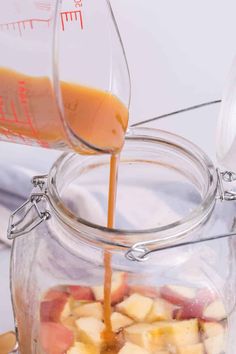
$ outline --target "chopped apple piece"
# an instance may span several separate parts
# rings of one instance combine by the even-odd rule
[[[102,320],[103,318],[103,308],[101,303],[99,302],[91,302],[93,303],[88,303],[82,304],[74,309],[73,312],[76,316],[81,317],[93,317],[99,320]]]
[[[145,349],[132,343],[126,343],[123,347],[118,353],[119,354],[134,354],[132,353],[139,354],[147,354],[151,353],[149,352]]]
[[[198,343],[198,344],[184,346],[177,348],[177,354],[205,354],[204,345],[202,343]]]
[[[114,305],[122,301],[124,298],[128,291],[127,278],[127,274],[123,272],[114,272],[112,276],[111,291],[111,304]],[[94,296],[97,301],[104,301],[104,287],[105,286],[102,285],[93,287],[92,288]]]
[[[118,312],[113,312],[111,316],[112,330],[115,332],[119,331],[119,330],[128,326],[132,324],[133,322],[133,320],[126,316]]]
[[[169,285],[167,286],[163,286],[160,290],[161,297],[165,299],[167,301],[175,305],[181,306],[192,300],[196,297],[196,289],[182,286],[173,285]]]
[[[154,301],[154,302],[150,312],[149,313],[147,317],[147,321],[150,322],[161,321],[168,320],[172,320],[173,318],[174,309],[176,308],[176,307],[165,300],[160,298],[155,300]]]
[[[151,350],[151,344],[150,339],[151,339],[150,335],[150,331],[154,329],[154,326],[151,324],[147,324],[142,323],[138,324],[135,324],[131,326],[124,329],[124,332],[125,340],[146,349],[147,350]]]
[[[76,317],[74,315],[70,315],[70,316],[62,320],[62,322],[61,322],[63,326],[64,326],[73,332],[75,338],[76,338],[78,333],[77,334],[77,329],[75,321],[76,321]]]
[[[70,315],[71,310],[70,307],[70,302],[67,297],[64,297],[60,298],[56,298],[50,301],[45,301],[41,302],[40,307],[40,318],[42,322],[60,322]]]
[[[209,289],[205,288],[198,290],[195,298],[191,300],[187,301],[183,304],[181,308],[175,311],[175,319],[180,320],[186,319],[199,318],[199,319],[203,318],[203,313],[205,308],[216,299],[216,294]]]
[[[225,339],[224,335],[218,335],[220,336],[211,337],[207,339],[204,341],[205,349],[207,354],[220,354],[225,353]]]
[[[92,344],[96,346],[96,347],[100,347],[102,343],[102,340],[101,335],[105,327],[102,321],[92,317],[84,317],[77,320],[76,319],[76,324],[81,341],[85,343],[86,344]]]
[[[153,304],[153,300],[151,298],[138,294],[134,294],[130,296],[125,300],[117,305],[117,307],[118,311],[126,315],[139,322],[143,321],[151,310]]]
[[[72,285],[67,287],[68,289],[68,291],[75,300],[93,301],[94,299],[94,297],[93,292],[91,288],[86,286]]]
[[[62,299],[67,299],[69,298],[69,294],[66,292],[58,290],[52,289],[48,291],[45,295],[43,299],[45,301],[51,301],[59,298]]]
[[[98,354],[99,352],[100,351],[93,346],[86,344],[85,344],[81,342],[75,342],[74,346],[70,348],[67,352],[67,354]]]
[[[227,317],[225,308],[223,303],[219,300],[216,300],[207,306],[203,312],[203,319],[210,321],[220,321],[226,318]]]
[[[128,291],[128,295],[131,295],[135,293],[141,294],[141,295],[149,297],[154,299],[158,297],[160,293],[158,288],[149,286],[130,285]]]
[[[209,322],[201,321],[200,324],[200,326],[204,334],[205,338],[208,338],[224,334],[224,329],[223,325],[217,322]]]
[[[43,322],[42,324],[41,322],[40,332],[41,344],[44,351],[48,354],[62,354],[65,352],[73,345],[74,339],[73,333],[68,329],[62,325],[58,323],[48,322]]]
[[[199,343],[199,337],[198,322],[196,318],[191,320],[181,321],[161,322],[157,322],[154,324],[155,328],[150,332],[152,337],[153,343],[159,343],[160,339],[165,341],[166,345],[183,346],[191,345]]]

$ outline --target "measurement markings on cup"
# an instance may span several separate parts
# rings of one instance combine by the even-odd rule
[[[35,18],[33,19],[21,20],[19,21],[1,24],[0,25],[0,31],[5,32],[15,32],[17,31],[20,36],[23,36],[25,31],[37,29],[38,25],[45,25],[49,27],[51,23],[52,19],[39,19]],[[81,31],[84,27],[83,24],[83,20],[82,11],[80,10],[72,10],[74,11],[69,11],[61,12],[60,14],[61,30],[65,32],[66,26],[66,24],[70,22],[78,22],[80,26]]]

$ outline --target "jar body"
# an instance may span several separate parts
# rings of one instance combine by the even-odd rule
[[[169,321],[173,318],[175,322],[193,324],[193,340],[191,336],[181,343],[176,339],[176,344],[191,345],[196,344],[196,336],[203,345],[210,345],[214,339],[208,339],[204,329],[198,330],[194,329],[193,320],[205,328],[203,323],[216,323],[224,329],[226,344],[231,346],[224,353],[233,354],[235,346],[234,337],[234,329],[236,325],[235,306],[235,266],[236,254],[235,239],[210,241],[204,245],[184,246],[180,248],[156,252],[146,263],[134,263],[126,259],[124,252],[113,255],[113,273],[127,274],[127,287],[125,293],[121,282],[120,287],[119,302],[135,294],[139,294],[158,302],[159,299],[167,300],[165,311],[155,314],[152,320],[145,319],[145,312],[141,313],[142,322],[157,322],[161,320]],[[66,249],[53,234],[49,234],[47,229],[44,225],[28,237],[22,237],[15,241],[12,258],[12,292],[21,353],[50,353],[50,345],[42,341],[42,335],[43,327],[49,322],[65,324],[77,307],[83,306],[83,292],[81,298],[80,287],[92,288],[103,284],[104,271],[102,249],[90,247],[78,242],[78,251],[74,252],[70,249]],[[50,291],[55,291],[68,294],[73,301],[71,312],[64,311],[64,315],[60,318],[64,307],[57,307],[57,301],[54,302],[55,309],[45,306],[51,302],[47,298]],[[166,348],[175,348],[175,339],[170,337]],[[210,315],[206,315],[214,302],[218,304]],[[84,300],[94,301],[94,297],[87,297],[86,293]],[[68,347],[74,346],[68,337]],[[55,343],[50,339],[52,351]],[[216,342],[221,337],[215,336]],[[225,310],[222,310],[221,302]]]
[[[15,239],[12,254],[12,295],[21,353],[72,353],[79,342],[98,353],[102,349],[103,308],[104,250],[108,248],[112,256],[112,268],[113,274],[111,296],[113,330],[119,334],[120,348],[131,342],[151,354],[162,352],[170,354],[174,353],[197,352],[204,354],[220,353],[233,354],[235,346],[234,331],[236,325],[235,294],[236,285],[235,276],[236,257],[235,236],[212,238],[212,236],[234,232],[235,203],[216,202],[215,176],[210,166],[196,178],[201,160],[197,158],[189,171],[187,160],[193,161],[192,156],[187,156],[185,148],[182,152],[170,151],[166,138],[159,137],[159,143],[165,150],[163,156],[159,148],[156,156],[151,148],[153,138],[145,142],[144,133],[137,142],[134,136],[124,149],[120,167],[120,188],[125,192],[127,187],[131,195],[122,194],[123,205],[118,199],[118,206],[122,209],[129,198],[138,209],[136,196],[141,189],[142,208],[145,203],[142,178],[136,173],[135,183],[130,184],[130,168],[147,172],[150,166],[149,182],[154,177],[160,180],[154,191],[162,190],[165,202],[169,201],[172,206],[178,205],[178,217],[167,208],[165,216],[162,208],[166,207],[160,200],[161,194],[145,215],[150,226],[149,214],[157,215],[153,206],[159,203],[158,214],[166,218],[165,224],[156,229],[114,231],[93,224],[94,212],[85,220],[84,212],[87,206],[83,199],[89,197],[84,191],[85,186],[90,188],[90,197],[93,188],[101,189],[101,180],[105,174],[103,170],[109,162],[106,157],[63,157],[59,163],[60,167],[54,166],[48,178],[46,198],[43,202],[43,208],[51,214],[50,218],[26,235]],[[140,218],[144,224],[144,209],[138,218],[136,209],[131,208],[124,213],[128,220]],[[149,257],[134,258],[141,249],[149,252]],[[75,193],[75,176],[79,176],[80,195]],[[183,215],[186,210],[193,210],[193,218],[187,220]],[[89,329],[95,323],[99,336],[94,336]],[[181,171],[180,175],[181,183],[175,181],[178,164]],[[212,194],[208,205],[205,196],[211,188]],[[199,196],[190,187],[190,181],[198,188]],[[95,212],[100,214],[94,199],[90,199],[94,204]],[[201,206],[196,214],[194,210],[201,199]],[[133,155],[133,145],[136,141],[138,148]],[[209,174],[209,184],[205,191],[206,178]],[[67,189],[73,180],[73,191]],[[154,175],[153,166],[158,169],[158,174]],[[180,167],[179,154],[184,158]],[[167,178],[167,171],[174,173]],[[124,222],[118,214],[119,223]],[[140,146],[141,139],[145,146]],[[168,161],[163,164],[162,158]],[[76,209],[79,204],[82,208]]]

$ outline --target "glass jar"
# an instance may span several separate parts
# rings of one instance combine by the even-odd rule
[[[132,353],[138,350],[142,353],[181,354],[234,354],[236,317],[235,304],[236,291],[235,202],[235,192],[225,191],[226,185],[232,187],[235,175],[228,172],[221,173],[198,147],[183,138],[163,131],[137,128],[129,131],[120,160],[116,223],[118,228],[113,230],[106,228],[106,206],[109,172],[109,155],[87,156],[64,154],[56,162],[47,176],[38,176],[33,178],[34,189],[28,201],[12,215],[8,232],[9,238],[14,239],[11,263],[11,288],[20,353],[81,353],[81,345],[85,353],[99,353],[102,343],[99,334],[102,330],[103,279],[104,275],[103,256],[105,248],[111,253],[113,274],[111,299],[113,308],[112,321],[114,331],[118,333],[122,349],[120,353]]]

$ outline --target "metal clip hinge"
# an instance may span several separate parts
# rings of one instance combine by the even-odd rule
[[[46,176],[37,176],[32,179],[32,182],[35,188],[39,187],[41,191],[38,193],[32,193],[29,199],[21,206],[15,211],[14,211],[10,217],[9,222],[7,234],[8,239],[12,240],[18,237],[26,234],[30,232],[44,221],[49,219],[51,215],[49,211],[41,208],[41,204],[45,204],[43,202],[47,197],[45,185],[46,185]]]
[[[218,178],[218,188],[219,192],[218,199],[220,199],[222,201],[229,201],[236,200],[236,191],[230,190],[225,190],[223,182],[230,183],[236,181],[236,175],[234,172],[228,171],[221,172],[219,169],[216,169],[217,174]]]

